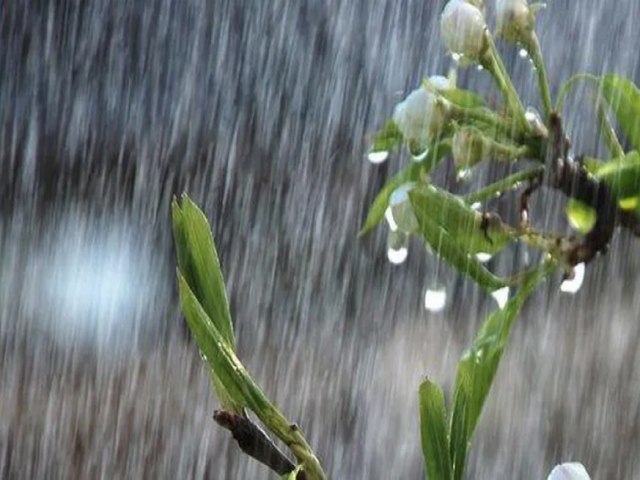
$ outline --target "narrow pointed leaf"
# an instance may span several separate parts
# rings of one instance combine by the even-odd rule
[[[232,322],[221,268],[209,224],[203,212],[192,202],[188,196],[184,195],[181,204],[175,199],[172,204],[172,214],[174,238],[177,252],[178,268],[201,305],[218,330],[229,347],[235,350],[235,341]]]
[[[458,365],[451,419],[450,442],[450,451],[453,468],[453,479],[458,480],[462,479],[466,461],[467,452],[484,404],[488,394],[509,336],[513,322],[519,313],[525,301],[533,292],[537,286],[554,267],[554,263],[548,262],[535,271],[528,274],[517,294],[508,301],[504,309],[495,311],[486,319],[477,336],[472,347],[463,356]]]
[[[427,379],[419,386],[419,406],[422,449],[426,467],[427,479],[432,480],[448,480],[452,478],[447,427],[447,416],[443,392],[439,386]]]

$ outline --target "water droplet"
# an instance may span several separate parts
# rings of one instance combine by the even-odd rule
[[[505,306],[509,298],[509,287],[504,287],[494,291],[490,294],[496,301],[500,309],[504,309]]]
[[[440,288],[436,289],[428,289],[425,291],[424,302],[425,309],[432,312],[439,312],[445,307],[447,294],[445,288]]]
[[[538,111],[534,107],[528,106],[525,113],[525,118],[530,128],[541,136],[548,136],[548,131],[542,120]]]
[[[579,291],[583,283],[585,274],[585,263],[580,263],[574,267],[572,277],[562,282],[560,289],[562,292],[575,294]]]
[[[378,164],[382,163],[388,159],[389,153],[388,151],[373,151],[375,152],[370,152],[368,155],[368,159],[370,162],[374,164]]]
[[[396,265],[403,263],[406,259],[408,255],[408,237],[405,233],[398,231],[392,231],[388,233],[387,242],[387,255],[390,262]]]
[[[408,255],[408,247],[401,247],[397,249],[392,248],[388,248],[387,253],[388,260],[394,265],[398,265],[402,263],[407,259]]]
[[[485,263],[491,260],[492,256],[491,254],[483,252],[480,252],[476,254],[476,256],[477,260],[481,263]]]
[[[481,206],[482,206],[481,202],[475,202],[470,205],[470,208],[477,211],[480,210]]]
[[[386,219],[389,226],[389,229],[393,232],[397,231],[398,230],[398,226],[393,216],[392,208],[391,207],[387,207],[385,211],[385,219]]]
[[[397,188],[391,195],[389,200],[389,204],[394,222],[398,230],[410,233],[416,231],[418,228],[418,222],[409,199],[408,192],[414,187],[415,183],[413,182],[408,182]]]
[[[462,58],[462,56],[460,54],[456,53],[452,53],[452,58],[454,62],[459,63]]]
[[[476,67],[476,70],[479,71],[479,72],[484,70],[484,67],[482,65],[478,64]]]
[[[528,53],[526,49],[522,48],[523,49],[520,49],[518,53],[520,58],[522,58],[524,59],[528,57]]]
[[[456,174],[456,177],[457,181],[461,182],[465,182],[470,180],[472,175],[471,174],[471,169],[459,169]]]

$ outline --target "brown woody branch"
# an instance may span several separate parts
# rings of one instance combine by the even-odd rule
[[[213,419],[221,426],[230,431],[233,437],[242,451],[262,463],[281,476],[291,472],[295,469],[295,466],[260,427],[245,416],[225,411],[219,410],[214,412]],[[299,479],[304,479],[304,474],[302,471],[298,476]]]

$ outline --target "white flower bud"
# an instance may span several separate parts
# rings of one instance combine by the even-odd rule
[[[454,87],[450,79],[441,75],[434,75],[429,77],[427,81],[429,85],[433,87],[437,91],[444,91],[450,89]]]
[[[486,34],[487,27],[483,13],[479,8],[464,0],[451,0],[445,7],[441,15],[441,34],[444,42],[449,51],[453,54],[460,55],[468,60],[477,61],[485,51],[488,45]]]
[[[497,0],[496,8],[497,24],[497,33],[502,36],[505,40],[516,43],[523,43],[528,44],[535,26],[535,16],[528,4],[527,0]]]
[[[565,463],[554,467],[547,480],[591,480],[586,470],[582,464],[578,463]]]
[[[488,154],[489,149],[480,132],[473,128],[463,127],[458,130],[455,134],[452,141],[452,154],[455,164],[458,169],[466,169],[482,161]]]
[[[418,88],[410,93],[405,100],[396,106],[393,115],[393,119],[406,141],[418,143],[421,146],[427,146],[440,132],[449,118],[449,107],[448,102],[423,88]]]

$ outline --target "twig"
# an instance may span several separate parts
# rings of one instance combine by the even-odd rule
[[[597,215],[595,224],[589,233],[581,240],[577,240],[567,253],[567,261],[572,266],[583,262],[588,264],[598,253],[606,251],[615,227],[617,212],[617,203],[608,186],[589,175],[580,163],[569,158],[568,153],[570,145],[564,133],[560,116],[554,112],[550,115],[549,122],[550,132],[545,161],[546,169],[544,183],[563,192],[567,197],[575,199],[592,206],[595,210]]]
[[[268,467],[279,475],[284,475],[294,470],[295,466],[273,442],[263,430],[248,418],[244,416],[222,410],[214,411],[213,418],[218,424],[231,432],[233,438],[237,441],[238,445],[242,451]],[[304,479],[302,471],[298,476],[299,479]]]

